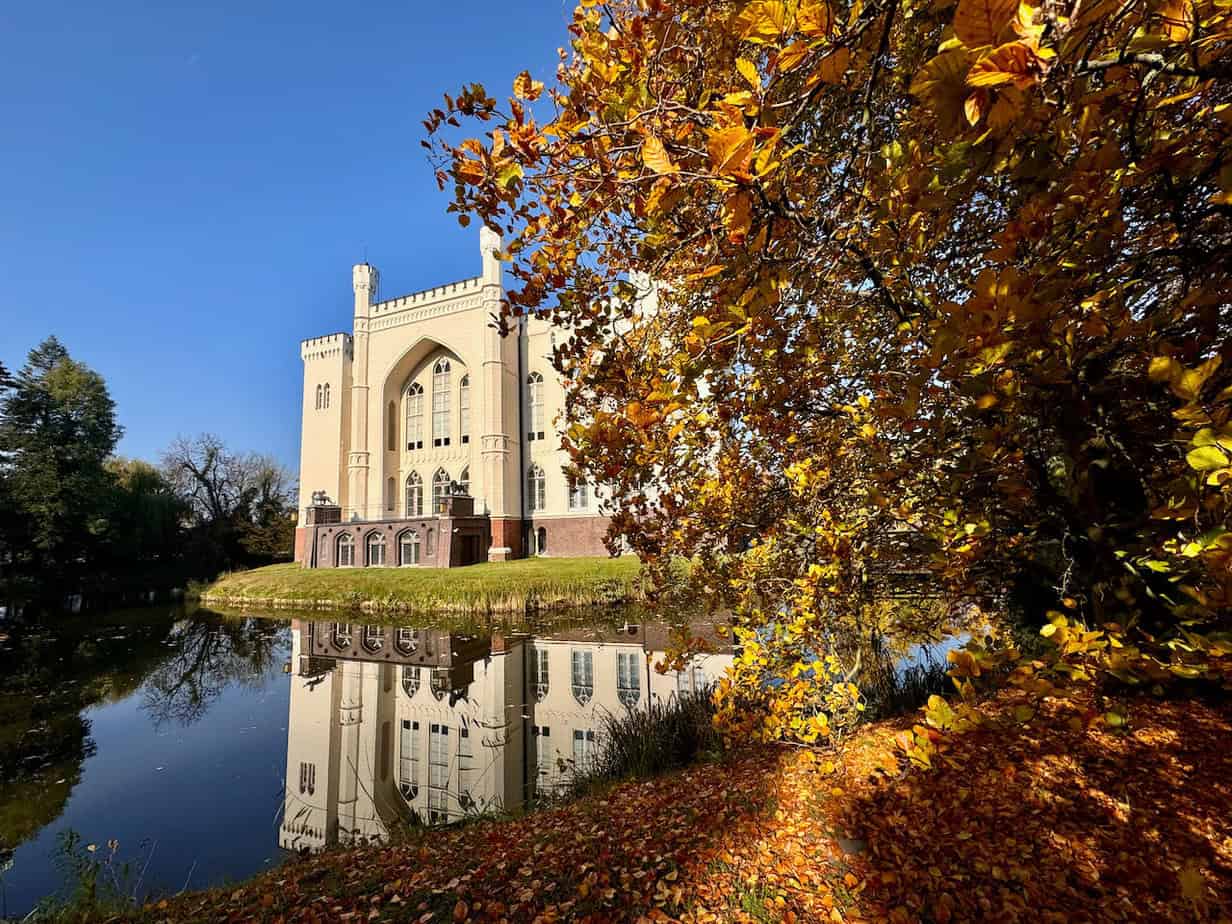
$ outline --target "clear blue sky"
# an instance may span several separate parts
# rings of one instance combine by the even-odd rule
[[[162,5],[132,0],[15,0],[0,7],[0,362],[15,370],[31,347],[51,333],[106,378],[126,432],[119,452],[153,460],[175,435],[214,431],[236,448],[270,452],[297,468],[301,378],[298,343],[307,337],[350,328],[351,266],[365,257],[381,270],[383,295],[401,294],[479,273],[477,233],[448,216],[420,144],[424,114],[467,81],[479,80],[500,97],[523,67],[550,83],[573,4],[571,0],[496,2],[215,0]]]

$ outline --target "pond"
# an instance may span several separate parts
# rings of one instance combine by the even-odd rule
[[[71,831],[97,860],[117,841],[116,861],[129,867],[122,886],[126,894],[166,893],[244,878],[280,861],[292,850],[315,850],[340,841],[382,839],[398,824],[448,824],[471,814],[518,809],[536,797],[559,793],[593,754],[604,716],[705,686],[721,677],[732,655],[711,625],[690,626],[690,634],[710,638],[712,654],[696,656],[681,672],[657,673],[652,667],[669,645],[670,627],[633,611],[603,611],[600,617],[533,629],[481,626],[383,625],[243,616],[165,608],[70,619],[49,625],[0,627],[0,918],[18,918],[67,885],[62,846]]]

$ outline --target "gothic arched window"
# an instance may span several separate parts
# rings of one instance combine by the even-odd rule
[[[323,389],[323,408],[327,410],[330,406],[330,387],[329,383],[325,383]]]
[[[385,565],[385,556],[386,548],[385,537],[380,533],[374,532],[367,537],[366,544],[366,565],[370,567]]]
[[[355,545],[353,536],[349,533],[343,533],[337,540],[336,566],[341,567],[352,567],[355,563]]]
[[[443,468],[437,470],[433,478],[432,487],[432,513],[439,514],[443,512],[444,499],[448,496],[451,480],[449,474]]]
[[[459,384],[459,434],[461,444],[468,444],[470,437],[470,384],[469,375],[463,375]]]
[[[537,372],[532,372],[527,378],[529,412],[529,429],[527,435],[527,440],[544,440],[544,381],[542,375]]]
[[[406,530],[399,536],[399,566],[406,566],[417,565],[420,561],[420,542],[418,533],[414,530]]]
[[[443,358],[434,363],[432,379],[432,409],[433,445],[438,447],[450,445],[450,362]]]
[[[422,449],[424,445],[424,389],[417,383],[412,383],[407,390],[406,399],[406,428],[407,450],[413,450]]]
[[[459,477],[458,484],[458,488],[460,492],[466,495],[470,495],[470,484],[469,465],[462,470],[462,471]]]
[[[323,405],[323,385],[317,384],[315,391],[316,402],[315,405],[315,409],[321,410]]]
[[[407,517],[418,517],[423,515],[423,485],[421,476],[416,472],[411,472],[406,481],[406,495],[405,504]]]
[[[546,479],[544,471],[538,464],[532,463],[528,470],[527,477],[527,503],[529,512],[535,512],[544,510],[546,506]]]

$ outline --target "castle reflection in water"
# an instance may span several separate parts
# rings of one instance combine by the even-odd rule
[[[653,668],[668,647],[669,627],[654,623],[616,628],[561,630],[545,636],[522,634],[461,635],[450,631],[294,620],[285,805],[279,840],[284,849],[313,850],[341,841],[383,839],[393,825],[405,823],[441,824],[484,811],[518,809],[531,797],[557,792],[595,754],[605,717],[716,683],[732,660],[731,649],[709,626],[690,626],[690,635],[706,638],[713,653],[695,656],[682,670],[660,674]]]

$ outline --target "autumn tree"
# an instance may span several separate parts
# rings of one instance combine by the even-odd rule
[[[554,358],[569,383],[567,444],[580,471],[613,487],[614,529],[652,563],[677,555],[700,556],[703,590],[736,595],[746,627],[743,702],[764,734],[815,738],[844,706],[842,667],[815,660],[835,619],[856,618],[882,575],[921,570],[956,599],[1015,604],[1059,643],[1048,677],[1114,675],[1123,679],[1226,676],[1232,535],[1227,532],[1232,473],[1232,346],[1228,345],[1232,232],[1232,9],[1214,0],[1011,1],[648,0],[579,6],[551,90],[524,72],[504,102],[472,84],[426,119],[449,209],[502,231],[514,281],[507,313],[543,312],[570,327]],[[984,652],[957,669],[964,691]],[[768,693],[765,672],[794,679]],[[459,142],[463,120],[486,133]]]

